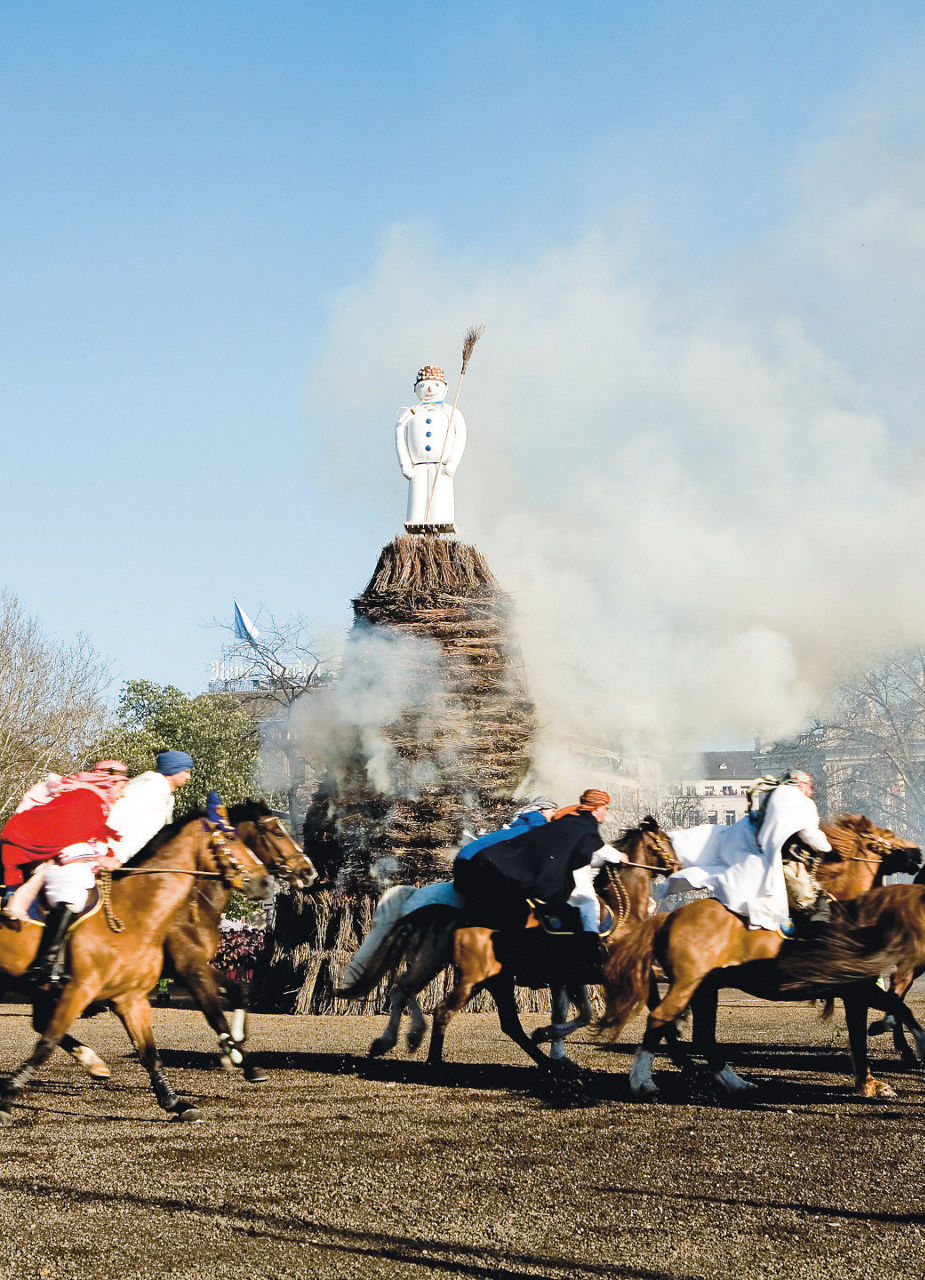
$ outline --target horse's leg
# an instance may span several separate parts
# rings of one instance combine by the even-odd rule
[[[566,1024],[569,1005],[569,992],[563,984],[557,984],[550,987],[551,1001],[551,1022],[549,1026],[536,1028],[530,1037],[535,1045],[550,1040],[549,1058],[556,1061],[565,1061],[567,1056],[563,1042],[564,1034],[559,1034]]]
[[[247,985],[217,969],[214,965],[209,965],[219,991],[224,994],[225,1016],[234,1045],[233,1051],[226,1055],[222,1053],[221,1062],[223,1069],[252,1065],[249,1059],[245,1059],[240,1047],[248,1040],[248,1023],[249,993]],[[248,1075],[245,1069],[245,1077],[253,1083],[269,1078],[257,1068],[257,1075]]]
[[[60,1047],[72,1057],[87,1073],[94,1080],[105,1080],[110,1078],[111,1071],[108,1065],[93,1049],[69,1034],[65,1034],[60,1041]]]
[[[489,979],[501,972],[492,944],[492,930],[480,927],[467,927],[456,931],[453,943],[455,967],[454,987],[434,1012],[427,1062],[431,1067],[442,1064],[446,1030],[454,1015],[462,1009],[477,989]]]
[[[493,997],[498,1011],[501,1030],[516,1044],[539,1066],[544,1069],[549,1069],[551,1059],[541,1052],[527,1035],[522,1026],[516,1004],[515,988],[513,978],[502,972],[487,979],[484,984]],[[562,1058],[561,1062],[568,1062],[568,1058]]]
[[[221,989],[227,989],[225,976],[206,962],[201,953],[191,953],[178,963],[178,956],[173,956],[176,975],[188,989],[217,1037],[224,1068],[230,1070],[241,1066],[246,1080],[255,1083],[265,1081],[268,1077],[264,1071],[250,1062],[246,1055],[243,1039],[237,1039],[233,1033],[221,1004]],[[237,985],[228,980],[232,987]]]
[[[427,1025],[423,1011],[415,993],[411,993],[405,1005],[411,1019],[406,1039],[409,1053],[414,1054],[422,1042],[427,1029]]]
[[[887,1084],[876,1079],[870,1071],[867,1038],[867,1016],[870,1005],[871,993],[867,990],[862,992],[854,991],[843,996],[850,1051],[855,1077],[855,1090],[861,1096],[870,1098],[877,1097],[896,1097],[895,1091]]]
[[[38,1070],[49,1058],[70,1026],[98,993],[99,986],[95,979],[88,982],[80,983],[72,981],[65,986],[46,1019],[43,1011],[40,1015],[45,1024],[30,1055],[11,1077],[0,1083],[0,1126],[11,1124],[11,1105],[21,1094]]]
[[[716,1033],[718,1000],[718,988],[712,981],[701,985],[694,994],[690,1005],[693,1017],[692,1052],[703,1057],[708,1070],[717,1084],[729,1095],[739,1095],[754,1090],[757,1086],[741,1077],[728,1065],[724,1051],[717,1041]]]
[[[903,998],[914,980],[915,974],[897,975],[900,980],[895,988],[885,991],[876,984],[866,988],[869,1006],[882,1010],[894,1027],[894,1042],[897,1046],[904,1065],[913,1068],[919,1067],[925,1060],[925,1031],[918,1022]],[[913,1036],[914,1051],[907,1045],[904,1034],[905,1029]]]
[[[371,1043],[368,1053],[372,1057],[382,1056],[392,1050],[396,1045],[399,1032],[402,1014],[410,997],[410,969],[406,969],[393,985],[389,998],[389,1019],[383,1032]]]
[[[551,1022],[549,1026],[537,1028],[532,1034],[531,1038],[534,1044],[551,1041],[549,1057],[554,1060],[567,1060],[563,1040],[590,1022],[593,1012],[589,988],[585,985],[580,985],[572,989],[560,984],[551,987]],[[577,1017],[567,1022],[567,1014],[570,1003],[576,1005]]]
[[[106,1063],[97,1053],[70,1034],[64,1034],[59,1041],[60,1047],[77,1061],[80,1066],[95,1080],[108,1079],[111,1075],[110,1069]],[[33,1001],[32,1025],[37,1034],[41,1034],[45,1029],[55,1006],[54,1000],[50,1000],[45,992],[40,992]]]
[[[113,998],[112,1002],[115,1012],[122,1022],[138,1054],[142,1064],[148,1072],[154,1093],[161,1108],[170,1113],[174,1121],[195,1122],[201,1120],[201,1113],[194,1105],[180,1099],[169,1084],[153,1037],[151,1005],[145,995],[133,992]]]
[[[686,1009],[699,985],[702,975],[698,974],[696,978],[682,983],[672,982],[665,996],[649,1014],[642,1042],[635,1054],[630,1072],[630,1090],[635,1097],[653,1102],[658,1096],[658,1089],[652,1077],[652,1067],[656,1051],[668,1028]]]

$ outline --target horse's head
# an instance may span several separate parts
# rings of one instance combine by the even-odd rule
[[[879,874],[915,874],[923,864],[920,846],[897,835],[891,830],[879,827],[864,815],[844,814],[822,827],[832,846],[836,861],[863,861],[880,864]]]
[[[668,874],[678,869],[680,865],[674,851],[667,833],[660,828],[657,820],[652,815],[646,815],[641,821],[639,827],[626,829],[614,843],[615,847],[626,855],[629,862],[643,864],[656,871]]]
[[[248,800],[229,809],[229,820],[239,836],[265,867],[288,881],[296,888],[307,889],[316,881],[317,873],[311,861],[288,833],[277,815],[262,801]]]
[[[217,872],[224,888],[237,890],[249,899],[262,902],[271,901],[273,890],[273,878],[266,867],[252,852],[233,829],[204,817],[201,821],[205,837],[199,860],[202,870]]]

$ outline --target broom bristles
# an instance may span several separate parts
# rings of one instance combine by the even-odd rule
[[[474,347],[484,331],[484,325],[470,326],[464,338],[462,353],[462,361],[461,376],[465,373]]]

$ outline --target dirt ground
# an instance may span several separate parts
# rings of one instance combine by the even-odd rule
[[[202,1125],[166,1122],[116,1020],[107,1013],[81,1024],[84,1038],[111,1060],[111,1082],[94,1086],[64,1054],[57,1054],[2,1131],[0,1277],[247,1277],[251,1280],[464,1277],[678,1280],[770,1277],[920,1280],[925,1268],[922,1144],[925,1115],[925,1076],[903,1073],[885,1040],[874,1040],[875,1072],[898,1089],[897,1100],[861,1101],[849,1089],[845,1030],[838,1018],[824,1025],[809,1006],[773,1006],[730,995],[721,1007],[720,1029],[735,1067],[761,1086],[747,1107],[725,1104],[663,1062],[660,1105],[630,1102],[626,1077],[638,1022],[613,1047],[582,1033],[572,1051],[584,1070],[585,1097],[555,1097],[537,1088],[537,1074],[499,1034],[493,1015],[466,1015],[453,1024],[446,1044],[451,1062],[438,1081],[407,1056],[371,1061],[364,1052],[383,1019],[360,1017],[254,1017],[250,1038],[271,1078],[257,1087],[213,1069],[212,1038],[199,1014],[183,1009],[155,1009],[155,1028],[174,1087],[202,1103]],[[33,1040],[24,1007],[0,1005],[0,1062],[7,1071],[27,1054]]]

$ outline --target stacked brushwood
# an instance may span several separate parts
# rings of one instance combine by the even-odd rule
[[[271,951],[264,959],[258,997],[262,1007],[288,1008],[298,1012],[327,1012],[345,1005],[333,999],[333,976],[366,934],[378,896],[390,884],[424,884],[447,879],[464,830],[492,830],[508,820],[516,806],[513,798],[529,772],[536,717],[509,635],[509,600],[501,591],[484,557],[472,546],[434,534],[400,536],[384,548],[368,586],[354,602],[356,636],[373,627],[423,639],[431,656],[438,645],[441,697],[438,703],[410,708],[385,730],[396,762],[391,783],[384,791],[373,787],[359,738],[352,757],[325,776],[309,807],[304,828],[305,850],[331,889],[306,901],[288,893],[279,899]],[[415,662],[413,645],[396,660]],[[351,661],[349,643],[343,665]]]

